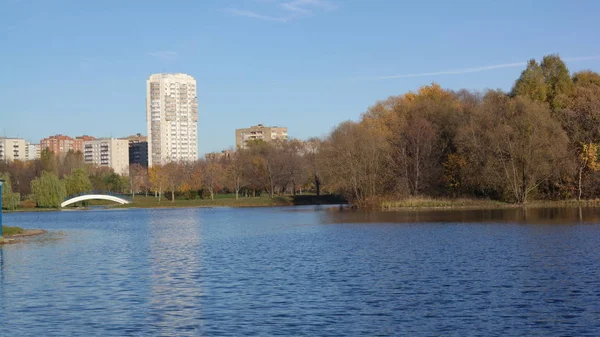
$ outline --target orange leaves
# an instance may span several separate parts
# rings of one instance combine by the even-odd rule
[[[167,177],[165,173],[165,167],[161,165],[154,165],[148,169],[149,182],[152,188],[156,191],[161,191],[166,186],[167,182]]]
[[[598,160],[598,145],[591,143],[582,143],[580,153],[580,160],[584,163],[586,168],[592,171],[600,171],[600,163]]]
[[[461,184],[461,174],[464,169],[467,165],[466,159],[460,155],[452,153],[447,156],[447,160],[443,163],[444,171],[444,175],[443,177],[447,187],[454,188],[458,188]]]

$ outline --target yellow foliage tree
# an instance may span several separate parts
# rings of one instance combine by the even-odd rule
[[[582,190],[582,178],[586,171],[592,171],[590,172],[600,171],[600,163],[598,160],[598,146],[593,143],[580,143],[580,149],[579,158],[580,162],[578,174],[578,200],[581,200]]]
[[[167,177],[165,169],[162,165],[154,165],[148,169],[148,173],[150,185],[153,190],[158,194],[159,202],[160,204],[163,189],[167,184]]]

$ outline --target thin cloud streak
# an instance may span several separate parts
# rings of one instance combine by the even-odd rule
[[[337,7],[331,3],[327,1],[321,0],[293,0],[279,4],[281,8],[287,11],[293,12],[304,15],[312,15],[314,12],[306,7],[311,7],[326,10],[333,10]]]
[[[257,19],[267,21],[281,22],[283,23],[288,21],[288,19],[283,17],[276,17],[259,14],[259,13],[247,10],[244,10],[236,8],[229,8],[225,9],[225,11],[234,16],[245,17]]]
[[[261,3],[268,4],[276,15],[266,15],[256,11],[243,9],[232,7],[223,10],[233,16],[250,18],[259,20],[286,23],[291,21],[316,15],[319,12],[336,10],[338,8],[332,3],[326,0],[295,0],[279,2],[275,1],[261,1]]]
[[[410,74],[406,74],[386,76],[383,76],[360,78],[364,80],[378,80],[399,79],[420,77],[424,77],[444,75],[452,75],[473,73],[493,70],[498,69],[520,67],[526,66],[528,62],[517,62],[513,63],[509,63],[492,65],[475,67],[454,69],[432,72]],[[588,56],[568,58],[562,59],[566,62],[572,62],[590,60],[596,60],[600,59],[600,54],[595,56]]]

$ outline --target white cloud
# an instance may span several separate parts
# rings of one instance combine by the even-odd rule
[[[286,18],[282,17],[277,17],[265,15],[260,14],[253,11],[237,9],[238,8],[228,8],[224,10],[234,16],[246,17],[251,18],[267,21],[286,22],[287,20]]]
[[[472,73],[487,71],[498,69],[520,67],[526,66],[527,62],[517,62],[513,63],[508,63],[484,66],[473,67],[453,69],[431,72],[408,74],[391,75],[385,76],[366,77],[360,79],[367,80],[377,80],[398,79],[420,77],[425,77],[443,75],[452,75]],[[590,60],[596,60],[600,59],[600,56],[584,56],[580,57],[566,58],[562,61],[568,62],[572,62]]]
[[[244,17],[268,21],[279,22],[284,23],[302,18],[304,17],[313,16],[320,12],[327,11],[331,11],[337,8],[334,4],[327,0],[288,0],[284,1],[276,0],[255,0],[263,6],[267,6],[267,10],[274,14],[268,15],[255,10],[239,9],[241,8],[231,7],[224,10],[234,16]]]
[[[322,0],[292,0],[290,1],[286,1],[279,4],[280,7],[285,10],[302,14],[313,14],[313,10],[332,10],[337,9],[335,5],[328,1]]]

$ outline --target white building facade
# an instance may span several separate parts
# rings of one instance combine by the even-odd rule
[[[115,173],[122,175],[129,175],[129,143],[127,139],[105,138],[83,141],[84,155],[84,163],[89,164],[112,168]]]
[[[9,161],[20,160],[22,161],[27,160],[27,149],[25,140],[21,138],[0,138],[0,161]]]
[[[26,148],[26,160],[35,160],[40,158],[41,152],[40,148],[41,150],[40,144],[36,144],[28,143],[28,142],[25,144]]]
[[[194,161],[198,159],[197,140],[198,108],[196,82],[194,78],[185,74],[152,74],[147,81],[147,105],[146,109],[148,140],[148,166],[164,164],[173,161]]]

